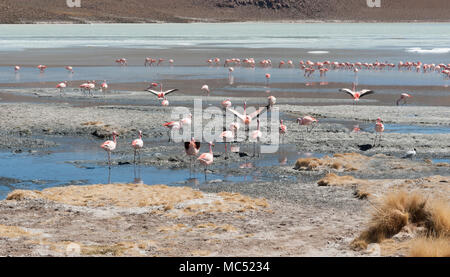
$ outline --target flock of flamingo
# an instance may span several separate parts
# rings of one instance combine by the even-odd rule
[[[420,62],[401,61],[397,64],[377,61],[373,63],[353,62],[333,62],[329,61],[317,62],[299,60],[298,68],[304,71],[304,77],[310,77],[317,70],[323,78],[329,70],[352,70],[357,75],[360,70],[391,70],[396,68],[400,70],[407,70],[426,73],[431,72],[436,72],[450,79],[450,64],[427,64]],[[227,153],[227,142],[236,142],[236,134],[242,123],[245,127],[246,131],[250,132],[249,127],[251,122],[256,118],[258,126],[246,137],[252,139],[255,143],[259,143],[262,137],[259,115],[266,110],[270,110],[276,103],[276,98],[272,95],[267,98],[267,105],[250,114],[247,113],[247,105],[244,100],[244,112],[240,113],[233,108],[230,99],[225,99],[220,103],[223,109],[234,114],[239,121],[233,122],[228,129],[224,127],[220,137],[225,144],[225,153]],[[212,149],[215,143],[209,142],[209,151],[198,156],[200,150],[200,143],[193,138],[188,142],[184,142],[185,152],[191,159],[190,164],[192,169],[193,158],[199,156],[196,160],[205,167],[205,177],[207,169],[214,161]],[[254,68],[258,65],[263,68],[272,67],[272,60],[266,59],[256,62],[254,58],[231,58],[224,61],[223,66],[228,68],[228,79],[232,84],[234,67],[238,66]],[[163,90],[162,83],[152,82],[146,90],[161,100],[161,106],[169,106],[168,95],[179,90],[176,89]],[[338,90],[347,94],[352,97],[354,106],[358,103],[359,99],[375,92],[368,89],[357,90],[355,81],[352,88],[342,88]],[[167,122],[162,125],[169,129],[169,143],[171,139],[171,132],[191,125],[192,115],[188,116],[178,121]],[[118,132],[112,132],[113,140],[107,140],[101,146],[108,154],[108,164],[111,168],[111,152],[116,149]],[[296,120],[299,125],[306,125],[306,132],[311,132],[318,120],[310,116],[305,116]],[[381,134],[385,131],[381,118],[377,118],[374,129],[376,133],[373,146],[381,142]],[[139,150],[143,148],[142,131],[139,131],[139,138],[132,141],[131,145],[134,150],[134,163],[136,163],[136,155],[140,156]],[[166,60],[162,58],[157,59],[146,57],[143,66],[161,66]],[[91,95],[96,87],[96,81],[88,81],[80,85],[81,89]],[[395,105],[405,105],[408,98],[413,97],[408,93],[401,93]],[[296,68],[292,60],[279,60],[278,67]],[[221,59],[216,57],[207,60],[208,66],[221,66]],[[282,139],[287,132],[287,128],[281,119],[279,127],[279,132]],[[114,61],[121,66],[128,66],[128,61],[124,58],[119,58]],[[68,84],[65,80],[56,86],[62,94]],[[105,93],[109,86],[104,80],[100,85],[100,89]],[[200,88],[209,96],[211,92],[209,86],[205,84]],[[37,65],[38,70],[42,73],[47,69],[47,65]],[[267,87],[271,78],[270,73],[264,73]],[[73,67],[67,65],[65,69],[70,73],[74,73]],[[14,66],[15,73],[20,71],[20,66]],[[169,64],[173,66],[174,60],[168,59]]]

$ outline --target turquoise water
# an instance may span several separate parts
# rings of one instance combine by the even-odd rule
[[[59,24],[37,25],[0,25],[0,50],[19,50],[29,48],[97,47],[163,48],[178,47],[203,47],[224,48],[233,47],[256,48],[299,48],[315,50],[344,49],[372,49],[376,50],[393,49],[412,54],[423,54],[427,53],[446,54],[450,53],[450,23],[444,23],[300,23],[193,23],[189,24],[89,24],[73,25]]]

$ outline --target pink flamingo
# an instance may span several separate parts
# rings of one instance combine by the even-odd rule
[[[103,143],[100,147],[106,151],[107,151],[108,155],[108,163],[110,169],[111,167],[111,152],[115,150],[116,148],[117,143],[116,142],[116,136],[120,136],[119,135],[117,132],[113,131],[112,133],[113,137],[113,140],[108,140]]]
[[[213,163],[214,159],[212,150],[212,146],[214,146],[215,145],[211,142],[209,142],[209,151],[210,152],[201,154],[197,159],[205,168],[204,170],[205,174],[205,179],[206,181],[206,177],[207,167]]]
[[[164,97],[164,98],[161,103],[162,106],[169,106],[169,100],[168,102],[167,98]]]
[[[134,140],[133,140],[131,144],[134,149],[134,164],[136,164],[136,154],[138,151],[139,157],[139,163],[140,161],[140,152],[139,150],[143,148],[142,132],[140,129],[138,132],[140,137]]]
[[[227,155],[227,143],[228,141],[232,141],[235,137],[236,127],[239,128],[239,126],[235,126],[232,124],[234,123],[230,124],[230,130],[228,130],[228,132],[224,126],[223,131],[220,135],[225,145],[225,152]]]
[[[231,99],[227,99],[221,102],[221,106],[222,106],[225,111],[226,109],[231,107],[232,105],[231,101],[229,100]]]
[[[283,120],[280,120],[280,123],[279,130],[282,140],[281,140],[283,144],[284,138],[284,136],[287,132],[287,126],[283,124]]]
[[[46,68],[48,67],[45,65],[38,65],[37,68],[41,71],[39,72],[44,73]]]
[[[73,68],[72,66],[66,66],[65,68],[69,73],[73,74],[74,73]]]
[[[360,98],[370,94],[372,94],[375,92],[372,90],[365,89],[358,91],[356,91],[356,85],[357,84],[353,83],[353,87],[352,90],[351,90],[347,88],[343,88],[339,89],[339,91],[344,92],[352,96],[353,100],[354,100],[353,105],[357,104]]]
[[[21,67],[16,65],[14,68],[14,70],[17,74],[19,72],[21,68],[19,68]]]
[[[251,137],[254,142],[253,144],[254,146],[254,152],[253,156],[255,156],[256,150],[256,143],[258,143],[259,144],[262,137],[262,132],[260,130],[260,121],[258,117],[257,122],[257,129],[252,132]],[[259,153],[258,151],[258,155],[259,157]]]
[[[407,98],[411,98],[412,96],[410,94],[406,93],[401,93],[400,98],[396,101],[396,105],[398,106],[400,105],[400,101],[404,100],[403,101],[403,105],[406,105],[407,101]]]
[[[153,94],[159,98],[157,99],[161,99],[166,97],[165,96],[173,92],[178,91],[178,89],[172,89],[164,91],[163,92],[163,87],[162,83],[159,83],[160,89],[160,91],[156,91],[152,89],[151,88],[155,86],[155,84],[159,85],[156,83],[151,83],[151,86],[147,88],[147,91]]]
[[[379,145],[381,145],[381,136],[384,131],[384,124],[382,122],[381,118],[377,118],[377,120],[375,126],[375,131],[376,133],[374,141],[373,146],[375,146],[376,140],[378,137],[379,139]]]
[[[106,81],[105,79],[101,85],[101,89],[103,93],[107,93],[106,92],[108,88],[108,83],[107,85]]]
[[[194,138],[193,139],[192,137],[190,142],[184,142],[185,152],[188,157],[189,155],[190,161],[190,173],[192,170],[193,158],[198,155],[200,148],[200,142],[196,142]]]
[[[181,127],[187,126],[191,126],[192,120],[192,115],[190,112],[188,115],[180,120]]]
[[[276,98],[273,96],[269,96],[268,98],[268,102],[267,109],[270,110],[276,103]]]
[[[55,87],[58,88],[60,90],[60,94],[62,94],[64,89],[67,87],[67,81],[65,81],[60,83]]]
[[[234,79],[232,75],[232,73],[234,70],[234,68],[233,67],[229,67],[228,69],[229,73],[228,76],[229,84],[232,85],[234,81]]]
[[[247,114],[246,108],[247,106],[246,101],[244,101],[244,113],[242,114],[233,109],[229,108],[227,109],[234,114],[240,119],[241,119],[244,124],[244,125],[248,126],[254,118],[258,116],[263,112],[266,107],[260,108],[251,114]]]
[[[315,118],[311,116],[303,116],[305,117],[297,118],[297,121],[299,123],[297,124],[306,126],[306,129],[307,133],[310,133],[315,126],[318,122],[319,121]],[[311,129],[309,130],[308,131],[308,126],[311,126]]]
[[[270,85],[269,84],[270,78],[271,78],[271,74],[267,73],[265,74],[266,82],[266,86]]]
[[[169,142],[172,140],[172,136],[171,134],[172,132],[180,129],[181,128],[181,124],[180,121],[170,121],[172,122],[167,122],[162,125],[166,127],[170,130],[168,130]]]

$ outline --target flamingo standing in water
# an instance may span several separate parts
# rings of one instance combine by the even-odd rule
[[[268,98],[268,102],[267,109],[270,110],[276,103],[276,98],[273,96],[269,96]]]
[[[266,86],[269,86],[269,82],[271,77],[271,74],[267,73],[265,74],[266,82]]]
[[[403,101],[403,105],[406,105],[407,101],[407,99],[413,97],[409,94],[407,93],[401,93],[400,98],[396,101],[396,105],[398,106],[400,105],[400,101]]]
[[[59,89],[61,96],[64,90],[67,86],[67,81],[65,81],[60,83],[55,87]]]
[[[258,117],[257,122],[257,128],[256,130],[252,132],[251,136],[254,141],[253,146],[254,144],[254,152],[253,156],[255,156],[256,150],[256,143],[258,143],[259,144],[262,137],[262,132],[260,130],[260,121]],[[258,151],[258,155],[259,157],[259,153]]]
[[[107,85],[106,81],[105,79],[101,85],[101,89],[104,94],[105,94],[108,88],[108,83]]]
[[[235,137],[235,128],[230,128],[232,129],[227,131],[225,127],[224,126],[223,131],[220,135],[225,145],[225,151],[226,155],[228,153],[227,148],[227,142],[232,141]]]
[[[117,143],[116,142],[116,136],[120,136],[119,135],[117,132],[113,131],[112,133],[113,137],[113,140],[108,140],[103,143],[100,147],[106,151],[107,151],[108,155],[108,163],[110,169],[111,167],[111,152],[115,150],[116,148]]]
[[[205,91],[207,93],[206,102],[207,104],[208,102],[209,97],[210,93],[210,90],[208,85],[206,84],[205,84],[201,87],[201,91]]]
[[[287,132],[287,126],[283,124],[283,120],[280,120],[280,123],[279,130],[282,140],[281,138],[281,142],[282,144],[284,140],[284,136]]]
[[[344,92],[352,96],[353,100],[354,100],[353,104],[356,105],[361,97],[363,97],[370,94],[372,94],[375,92],[372,90],[365,89],[358,91],[356,91],[356,83],[353,83],[353,87],[352,89],[344,88],[339,89],[339,91]]]
[[[303,116],[305,117],[297,118],[297,123],[298,121],[299,125],[303,125],[306,126],[306,132],[309,133],[310,133],[315,126],[318,122],[319,121],[315,118],[311,116]],[[311,126],[311,129],[309,130],[308,131],[308,126]]]
[[[234,82],[234,77],[232,75],[232,71],[233,73],[234,69],[233,67],[229,67],[228,70],[229,72],[228,77],[229,83],[231,86]]]
[[[74,73],[73,68],[72,66],[66,66],[65,69],[71,74],[73,74]]]
[[[181,124],[180,121],[170,121],[172,122],[167,122],[162,125],[166,127],[170,130],[168,130],[169,142],[173,139],[172,138],[171,132],[174,131],[179,130],[181,128]]]
[[[48,67],[45,65],[38,65],[37,67],[40,71],[40,73],[44,73],[46,68]]]
[[[214,159],[213,153],[212,150],[212,146],[214,146],[215,145],[211,142],[209,142],[209,151],[210,152],[201,154],[197,159],[205,168],[204,170],[205,174],[205,179],[206,181],[206,177],[207,167],[213,163]]]
[[[376,133],[373,145],[374,147],[377,139],[378,138],[379,140],[379,145],[381,145],[381,136],[384,131],[384,124],[382,122],[381,118],[377,118],[377,120],[375,126],[375,131]]]
[[[192,137],[190,142],[184,142],[185,151],[187,156],[189,156],[190,160],[190,173],[192,170],[193,158],[198,155],[200,148],[200,142],[196,142],[194,138],[193,139]]]
[[[139,150],[143,148],[142,132],[140,129],[138,132],[140,137],[134,140],[133,140],[131,144],[134,149],[134,164],[136,164],[136,153],[138,152],[139,156],[139,163],[140,161],[140,154]]]

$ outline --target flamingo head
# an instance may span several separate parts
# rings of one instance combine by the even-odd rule
[[[378,117],[376,121],[379,122],[381,122],[382,121],[380,117]]]
[[[297,123],[301,125],[303,121],[303,119],[301,118],[297,118]]]
[[[209,143],[210,146],[214,147],[215,145],[211,140]]]
[[[142,131],[140,130],[138,130],[139,136],[142,136]]]
[[[113,131],[112,134],[114,136],[119,136],[119,133],[115,131]]]

